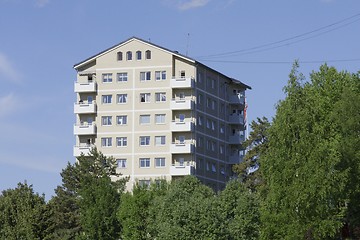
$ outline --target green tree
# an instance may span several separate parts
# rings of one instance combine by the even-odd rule
[[[345,136],[340,121],[334,121],[334,110],[339,101],[343,98],[345,90],[357,95],[356,89],[360,79],[355,75],[345,72],[338,72],[335,68],[325,65],[321,66],[319,71],[311,73],[309,82],[304,82],[304,77],[297,72],[298,66],[296,62],[289,76],[288,84],[284,89],[286,98],[278,103],[276,115],[269,130],[269,144],[268,149],[262,159],[262,171],[266,184],[267,194],[261,209],[262,228],[261,233],[261,239],[315,239],[334,238],[344,224],[350,204],[352,184],[359,186],[358,177],[351,178],[351,171],[358,173],[358,158],[347,159],[342,150]],[[357,170],[351,170],[355,165]],[[354,141],[350,145],[354,148]],[[345,108],[345,103],[340,105]]]
[[[242,163],[234,165],[233,169],[239,176],[241,180],[245,185],[248,188],[254,191],[263,184],[263,180],[261,176],[261,171],[257,171],[261,164],[261,157],[266,151],[268,147],[268,134],[267,132],[270,126],[270,123],[266,117],[263,117],[251,122],[250,127],[252,130],[250,133],[249,138],[242,144],[247,150],[246,154]]]
[[[56,196],[51,199],[49,203],[50,212],[51,212],[49,232],[47,239],[72,239],[76,238],[83,239],[116,239],[119,235],[121,230],[116,215],[120,202],[119,203],[120,195],[124,189],[126,178],[121,178],[116,171],[116,162],[114,158],[105,156],[94,147],[88,156],[83,155],[77,158],[77,161],[73,164],[68,163],[67,167],[61,172],[62,180],[62,185],[56,189]]]
[[[233,180],[228,182],[225,189],[220,194],[218,198],[219,202],[218,209],[221,219],[221,228],[223,231],[221,234],[221,239],[234,240],[247,240],[258,239],[259,235],[260,220],[259,205],[258,197],[256,192],[251,191],[240,182],[237,180]]]
[[[168,190],[164,196],[159,196],[154,199],[150,208],[150,216],[153,221],[149,221],[149,238],[154,239],[177,239],[181,240],[186,239],[219,239],[221,230],[219,229],[220,223],[217,210],[214,206],[215,196],[213,190],[199,182],[199,180],[192,176],[187,176],[182,179],[176,180],[171,183]]]
[[[118,217],[122,227],[121,239],[128,240],[132,239],[135,240],[148,239],[149,235],[149,231],[148,227],[149,223],[153,222],[153,218],[149,215],[149,209],[152,202],[156,196],[161,196],[165,194],[167,189],[167,183],[164,179],[155,183],[151,184],[149,188],[146,186],[135,185],[131,194],[129,191],[121,196],[121,203],[118,214]]]
[[[27,183],[18,183],[17,188],[13,189],[4,190],[0,196],[0,239],[14,240],[21,239],[42,239],[46,228],[46,204],[44,198],[46,197],[34,193],[32,185],[27,185]]]

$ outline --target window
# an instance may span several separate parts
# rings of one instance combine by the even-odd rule
[[[155,80],[158,81],[162,80],[166,80],[166,71],[156,71],[155,74]]]
[[[142,55],[141,51],[137,51],[136,54],[136,58],[137,60],[141,60],[142,56]]]
[[[105,104],[111,104],[112,102],[112,95],[102,95],[102,103]]]
[[[150,145],[150,136],[140,136],[140,146],[146,146]]]
[[[155,145],[165,145],[165,144],[166,140],[165,142],[166,137],[164,136],[156,136],[155,139]]]
[[[150,122],[150,115],[140,115],[140,124],[149,124]]]
[[[179,138],[179,143],[181,144],[185,144],[185,136],[179,136],[178,140]]]
[[[112,138],[110,137],[104,137],[106,138],[101,138],[101,146],[104,147],[111,147],[112,145]]]
[[[165,122],[165,114],[155,114],[155,123],[158,124],[164,124]]]
[[[216,101],[214,100],[212,100],[211,106],[214,111],[216,108]]]
[[[165,102],[166,100],[166,93],[164,92],[160,92],[162,93],[155,93],[156,98],[156,102]]]
[[[150,158],[140,158],[139,161],[140,168],[149,168],[150,166]]]
[[[144,53],[146,54],[146,59],[151,59],[151,52],[152,51],[148,50]]]
[[[122,52],[117,52],[117,59],[118,61],[122,61],[123,60],[123,56]]]
[[[181,71],[180,72],[180,76],[181,78],[185,78],[185,71],[183,70]]]
[[[178,161],[180,166],[184,166],[185,159],[183,158],[179,158],[177,159]]]
[[[149,180],[139,180],[138,183],[140,187],[145,188],[149,188],[151,183],[151,181]]]
[[[165,158],[155,158],[155,167],[165,167]]]
[[[102,116],[102,125],[105,126],[112,125],[112,116]]]
[[[206,127],[210,129],[210,120],[208,118],[206,121]]]
[[[117,116],[117,124],[120,125],[126,125],[127,123],[127,115],[119,115],[121,116]]]
[[[209,140],[207,140],[207,150],[210,150],[211,148],[211,141]]]
[[[225,129],[224,125],[221,125],[220,128],[220,133],[223,134],[224,134],[224,127]]]
[[[151,72],[149,71],[145,72],[140,72],[140,81],[147,81],[151,80]]]
[[[211,150],[214,151],[215,151],[216,147],[216,142],[212,141],[211,142]]]
[[[150,102],[150,93],[141,93],[140,96],[140,102]]]
[[[203,118],[203,116],[198,116],[198,125],[201,126],[202,126]]]
[[[216,173],[216,167],[214,163],[212,163],[211,168],[212,168],[212,172]]]
[[[215,121],[212,120],[211,123],[212,130],[215,130]]]
[[[203,137],[198,137],[198,145],[197,143],[198,147],[202,147],[203,145]]]
[[[126,53],[127,59],[128,60],[132,60],[132,53],[133,52],[129,51]]]
[[[104,83],[108,83],[112,82],[112,74],[110,73],[104,73],[106,74],[102,74],[102,80]]]
[[[117,136],[116,141],[118,147],[123,147],[127,146],[127,137],[118,137]]]
[[[120,168],[126,168],[127,164],[126,165],[127,161],[126,159],[117,159],[117,167]]]
[[[209,98],[207,98],[207,107],[210,108],[211,107],[211,103],[213,101]]]
[[[203,95],[202,94],[198,94],[198,102],[197,100],[198,104],[200,104],[201,106],[203,99]]]
[[[209,162],[206,162],[206,170],[209,171],[210,169]]]
[[[211,88],[213,88],[214,89],[216,84],[215,81],[215,79],[211,79]]]
[[[128,80],[128,73],[126,72],[122,72],[124,73],[117,73],[117,81],[120,82],[127,82]]]
[[[224,154],[224,145],[220,145],[219,150],[220,154]]]
[[[126,103],[127,101],[127,94],[117,94],[117,103]]]
[[[185,120],[185,114],[179,114],[179,120],[180,122],[184,122]]]

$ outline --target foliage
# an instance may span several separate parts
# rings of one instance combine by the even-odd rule
[[[33,190],[32,185],[27,185],[27,183],[18,183],[17,188],[13,189],[4,190],[0,196],[0,238],[3,239],[13,240],[18,239],[43,239],[43,235],[45,231],[46,213],[46,206],[44,197],[34,193]]]
[[[239,240],[245,240],[258,239],[260,223],[259,202],[256,192],[251,191],[240,182],[236,180],[229,181],[226,187],[220,194],[218,198],[219,205],[218,209],[221,219],[221,223],[223,231],[219,237],[220,239]]]
[[[152,202],[156,196],[161,196],[165,194],[167,189],[167,183],[164,179],[155,183],[151,184],[150,189],[146,186],[135,185],[131,194],[129,191],[121,196],[121,204],[118,213],[118,217],[122,227],[121,239],[127,240],[130,239],[139,240],[148,238],[148,228],[149,222],[153,222],[154,220],[149,214],[149,208]]]
[[[170,185],[166,195],[156,197],[150,207],[150,216],[152,216],[153,221],[149,223],[149,235],[151,239],[199,239],[217,239],[219,227],[218,212],[212,206],[214,199],[214,192],[208,187],[201,184],[199,180],[192,176],[187,176],[182,179],[173,181]]]
[[[269,146],[262,160],[262,172],[267,185],[267,195],[262,207],[262,239],[322,239],[336,236],[344,223],[352,194],[350,190],[353,183],[358,188],[359,163],[358,158],[347,158],[343,146],[346,136],[343,134],[351,129],[341,130],[343,126],[340,120],[334,121],[334,116],[340,112],[334,110],[344,96],[345,91],[359,96],[355,86],[359,84],[359,78],[354,75],[344,72],[337,72],[335,68],[331,68],[326,65],[321,66],[319,72],[312,72],[310,82],[303,83],[304,78],[297,70],[299,64],[295,63],[290,75],[288,84],[284,89],[287,97],[278,104],[276,116],[269,130]],[[355,146],[353,140],[349,140],[351,148]],[[358,122],[358,118],[353,118],[350,122],[354,121]],[[341,103],[341,107],[351,107]],[[342,119],[345,116],[337,116]]]
[[[270,126],[270,123],[266,117],[262,118],[257,118],[257,121],[252,121],[250,125],[252,130],[250,133],[249,138],[242,145],[247,149],[248,149],[243,162],[234,166],[233,169],[239,176],[242,181],[249,189],[254,190],[264,183],[261,176],[261,171],[257,171],[261,164],[261,155],[265,154],[265,153],[268,148],[268,134],[267,132]],[[249,171],[251,169],[255,169],[255,172]]]

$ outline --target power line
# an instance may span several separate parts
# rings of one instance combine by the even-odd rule
[[[346,26],[351,24],[360,20],[360,13],[359,13],[349,17],[341,20],[331,24],[316,29],[305,33],[299,34],[295,36],[281,40],[257,46],[236,51],[232,51],[223,53],[207,55],[198,57],[200,59],[204,59],[224,57],[236,56],[266,51],[286,46],[303,41],[319,36]],[[303,37],[316,33],[316,32],[320,32],[320,33],[304,38]],[[346,23],[343,22],[348,21],[355,18],[356,19]],[[300,38],[303,38],[295,41],[289,41]],[[322,31],[329,28],[331,29],[324,31]],[[283,43],[285,44],[278,45],[278,44]],[[332,29],[334,26],[338,26]],[[276,45],[278,46],[272,46]]]
[[[202,60],[205,62],[213,62],[228,63],[232,63],[251,64],[291,64],[295,62],[293,61],[249,61],[233,60],[235,61],[227,60]],[[345,62],[355,62],[360,61],[360,57],[359,59],[347,59],[329,60],[316,60],[302,61],[298,61],[299,63],[304,64],[324,63]]]

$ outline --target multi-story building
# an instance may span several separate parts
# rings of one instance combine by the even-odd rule
[[[141,39],[133,37],[87,59],[73,66],[77,72],[77,79],[75,83],[76,101],[74,108],[76,119],[74,130],[76,141],[74,156],[79,156],[82,152],[86,155],[93,146],[106,155],[117,158],[119,172],[130,177],[127,188],[131,189],[134,183],[149,184],[151,180],[162,179],[168,180],[187,175],[196,175],[203,183],[220,190],[232,175],[232,165],[241,162],[244,151],[241,145],[245,138],[245,121],[244,117],[245,97],[245,90],[251,88],[240,81],[229,77],[191,58]]]

